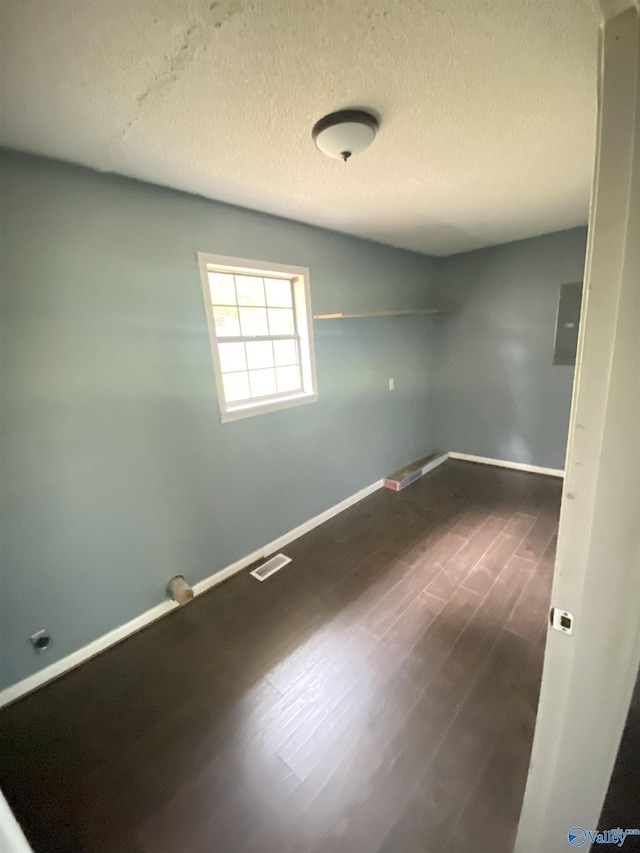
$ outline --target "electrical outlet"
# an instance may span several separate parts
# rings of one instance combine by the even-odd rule
[[[395,379],[391,378],[389,380],[389,390],[392,391],[394,390],[395,384],[394,380]]]
[[[36,653],[41,654],[49,648],[51,644],[51,637],[47,629],[43,629],[30,636],[29,639]]]

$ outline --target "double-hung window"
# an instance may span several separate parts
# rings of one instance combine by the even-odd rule
[[[315,379],[311,309],[309,291],[309,272],[305,268],[198,253],[222,422],[314,401],[317,397]]]

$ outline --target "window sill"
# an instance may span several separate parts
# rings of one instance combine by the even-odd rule
[[[253,404],[241,406],[221,412],[221,419],[222,423],[232,422],[241,419],[294,407],[318,401],[318,393],[302,393],[288,397],[270,401],[260,404]]]

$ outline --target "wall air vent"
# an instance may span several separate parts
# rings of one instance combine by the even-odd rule
[[[252,571],[250,574],[262,582],[286,565],[291,562],[292,559],[280,553],[271,558],[260,566]]]

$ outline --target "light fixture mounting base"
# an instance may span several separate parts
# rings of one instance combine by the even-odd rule
[[[327,115],[318,120],[312,130],[312,137],[318,149],[327,156],[347,162],[352,156],[359,153],[369,146],[374,139],[379,126],[379,121],[373,114],[365,110],[355,109],[344,109]]]

